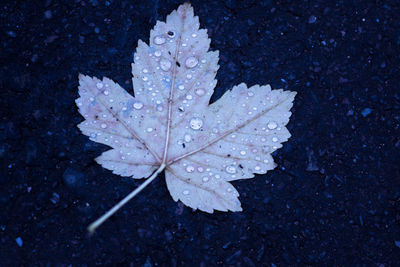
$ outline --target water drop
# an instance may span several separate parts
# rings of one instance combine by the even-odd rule
[[[96,84],[96,87],[99,89],[103,88],[103,84],[104,83],[100,82]]]
[[[232,192],[232,188],[229,188],[228,187],[227,192]]]
[[[192,139],[192,137],[188,134],[187,133],[184,137],[185,142],[190,142]]]
[[[139,101],[138,101],[134,103],[133,106],[134,108],[138,110],[142,108],[143,107],[143,103]]]
[[[241,151],[240,152],[241,155],[246,155],[246,151],[243,150]]]
[[[122,110],[125,111],[127,110],[127,107],[123,107]]]
[[[189,165],[189,166],[186,167],[186,171],[190,173],[194,172],[195,168],[194,167]]]
[[[254,96],[254,93],[252,91],[248,91],[248,96],[251,96],[249,97]]]
[[[188,74],[186,75],[187,79],[191,79],[192,77],[192,75],[190,74]]]
[[[167,33],[170,38],[173,38],[175,36],[175,32],[173,31],[168,31]]]
[[[216,174],[215,177],[216,179],[220,179],[222,177],[218,174]]]
[[[197,35],[198,34],[194,33],[191,35],[193,38],[197,37]]]
[[[183,90],[185,89],[184,85],[180,85],[179,84],[178,89]]]
[[[270,161],[267,159],[266,159],[262,162],[267,163]]]
[[[202,173],[204,171],[203,167],[199,167],[197,168],[198,172]]]
[[[163,110],[163,108],[161,104],[157,104],[159,105],[156,105],[156,110],[160,112],[164,111]]]
[[[109,95],[109,91],[106,90],[104,91],[103,92],[104,95]]]
[[[189,190],[184,190],[182,193],[185,195],[189,195],[190,191],[189,193]]]
[[[150,127],[145,130],[148,132],[152,132],[153,130],[154,129]]]
[[[91,97],[88,99],[92,102],[95,100],[93,99],[95,98]]]
[[[190,127],[194,130],[198,130],[202,127],[203,123],[203,122],[200,118],[196,117],[194,119],[193,117],[190,121]]]
[[[272,140],[273,142],[277,142],[278,140],[278,138],[277,137],[273,137]]]
[[[236,167],[235,167],[231,165],[226,167],[226,172],[227,172],[231,174],[235,174],[236,172]]]
[[[148,73],[148,71],[145,67],[142,71],[144,72],[142,73]]]
[[[101,124],[101,128],[103,128],[103,129],[107,128],[107,124],[103,123]]]
[[[158,51],[158,50],[154,52],[154,54],[156,57],[160,57],[162,53],[160,52],[162,51]]]
[[[208,182],[209,180],[209,178],[205,176],[205,177],[202,178],[203,183],[204,182]]]
[[[164,37],[160,36],[155,36],[153,40],[156,45],[161,45],[165,43],[166,41]]]
[[[193,98],[192,95],[188,95],[187,94],[186,99],[191,100]]]
[[[199,89],[196,89],[195,93],[197,94],[195,95],[202,96],[205,94],[205,90],[202,88],[197,88]]]
[[[185,64],[187,68],[194,68],[198,63],[198,59],[195,57],[190,57],[186,59]]]
[[[162,70],[167,71],[171,68],[172,65],[170,61],[166,59],[161,59],[160,62],[160,66]]]
[[[255,166],[255,170],[257,171],[261,170],[261,167],[259,166]]]
[[[277,128],[277,123],[273,121],[272,121],[268,123],[267,126],[268,128],[272,130],[273,129]]]

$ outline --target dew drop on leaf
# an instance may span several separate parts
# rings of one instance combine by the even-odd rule
[[[203,96],[205,94],[205,90],[202,88],[198,88],[198,90],[197,88],[195,92],[197,96]]]
[[[161,45],[165,43],[166,41],[164,37],[160,36],[155,36],[153,40],[156,45]]]
[[[235,167],[231,165],[226,167],[226,172],[231,174],[235,174],[236,172],[236,167]]]
[[[272,130],[273,129],[277,128],[277,123],[273,121],[272,121],[268,123],[267,126],[268,128]]]
[[[278,142],[278,138],[277,137],[273,137],[272,140],[274,142]]]
[[[103,123],[101,124],[101,128],[103,128],[103,129],[107,128],[107,124]]]
[[[187,68],[194,68],[198,63],[198,59],[195,57],[190,57],[186,59],[185,64]]]
[[[167,33],[170,38],[173,38],[175,36],[175,32],[173,31],[168,31]]]
[[[163,110],[163,106],[161,104],[157,104],[156,106],[156,110],[160,112],[164,111]]]
[[[99,89],[103,88],[103,84],[104,83],[100,82],[96,84],[96,87]]]
[[[170,70],[170,69],[172,65],[170,61],[166,59],[161,59],[160,62],[160,67],[163,71],[167,71]]]
[[[190,173],[194,172],[195,168],[192,166],[190,165],[186,167],[186,171]]]
[[[190,128],[194,130],[198,130],[202,127],[203,123],[202,119],[195,117],[194,119],[193,117],[190,121]]]
[[[139,101],[138,101],[134,103],[133,106],[135,109],[139,110],[143,108],[143,103]]]
[[[209,177],[205,176],[202,178],[203,183],[204,182],[208,182],[209,181]]]
[[[189,195],[190,191],[189,193],[189,190],[184,190],[182,193],[185,195]]]
[[[190,142],[192,139],[192,137],[188,134],[187,133],[184,137],[185,142]]]

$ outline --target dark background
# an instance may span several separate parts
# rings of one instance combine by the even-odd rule
[[[1,158],[0,197],[0,266],[128,265],[133,266],[208,266],[212,265],[251,266],[335,265],[344,266],[399,266],[400,262],[400,94],[399,89],[400,5],[398,1],[192,1],[202,27],[207,29],[212,40],[211,49],[220,51],[220,67],[214,100],[234,85],[244,81],[249,85],[270,83],[273,88],[284,88],[298,92],[289,126],[292,138],[274,155],[278,168],[254,179],[232,183],[240,191],[243,213],[196,213],[171,199],[162,175],[107,222],[90,238],[86,232],[86,227],[142,182],[114,175],[93,161],[107,147],[90,141],[75,126],[83,120],[74,103],[78,95],[78,73],[110,77],[132,93],[130,67],[138,39],[148,41],[149,32],[157,20],[163,20],[182,1],[55,1],[42,1],[1,1],[0,100],[1,104],[0,153]]]

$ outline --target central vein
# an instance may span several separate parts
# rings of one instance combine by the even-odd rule
[[[176,63],[178,59],[178,55],[181,38],[181,34],[177,40],[175,54],[173,58],[173,63],[172,79],[171,86],[168,98],[168,109],[167,126],[165,142],[164,151],[162,159],[162,164],[166,164],[167,160],[168,150],[169,145],[170,135],[172,120],[172,109],[174,90],[176,79],[177,73],[176,75],[177,69],[177,65]],[[183,27],[182,25],[182,29],[183,31]]]

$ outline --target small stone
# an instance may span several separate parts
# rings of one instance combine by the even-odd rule
[[[316,16],[312,15],[311,15],[308,20],[308,23],[311,24],[315,23],[317,19]]]
[[[372,111],[370,108],[366,108],[362,110],[361,113],[363,117],[367,117]]]
[[[21,247],[23,246],[23,241],[21,237],[17,237],[15,240],[18,246]]]
[[[55,192],[53,192],[52,197],[51,196],[50,200],[53,204],[57,204],[59,201],[60,200],[60,196]]]

